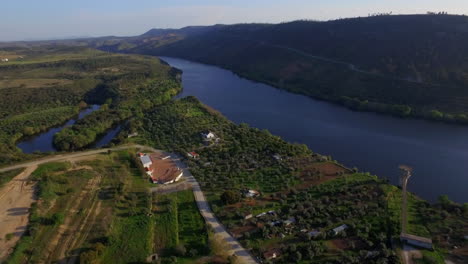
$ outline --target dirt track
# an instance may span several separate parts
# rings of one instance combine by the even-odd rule
[[[161,152],[153,148],[139,145],[130,145],[106,149],[101,149],[54,156],[34,161],[24,163],[0,169],[1,172],[27,167],[25,171],[10,182],[0,192],[4,196],[0,196],[0,222],[2,226],[3,237],[8,232],[5,230],[12,230],[16,231],[16,240],[12,240],[8,241],[7,245],[3,245],[4,241],[0,241],[0,262],[8,255],[9,251],[4,249],[11,249],[26,229],[28,218],[30,205],[34,200],[33,193],[34,185],[30,184],[25,184],[29,176],[35,169],[38,165],[49,162],[58,161],[72,161],[83,157],[111,151],[135,148],[155,152]],[[231,248],[230,253],[237,255],[241,263],[247,264],[251,264],[257,263],[247,250],[244,249],[236,239],[232,237],[214,215],[198,183],[186,166],[181,161],[179,157],[173,155],[172,157],[178,166],[183,170],[185,179],[192,187],[195,199],[199,208],[200,212],[210,226],[211,225],[215,233],[221,236],[228,243]],[[11,217],[16,217],[8,228],[4,228],[3,223]],[[72,257],[70,260],[62,259],[61,263],[72,262],[76,259]],[[62,250],[59,254],[62,258],[66,250]],[[73,244],[73,241],[66,244]],[[6,218],[2,218],[5,214]]]
[[[34,201],[35,200],[34,193],[35,183],[28,181],[29,175],[38,167],[33,165],[29,167],[10,181],[4,187],[0,189],[0,221],[1,225],[0,232],[0,263],[5,260],[5,259],[11,251],[14,246],[26,230],[29,216],[29,209]],[[6,238],[6,234],[13,234],[12,238],[8,240]]]

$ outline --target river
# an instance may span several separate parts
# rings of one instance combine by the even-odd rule
[[[174,58],[161,57],[164,61],[183,71],[182,79],[184,90],[178,97],[194,95],[204,103],[218,110],[235,123],[247,123],[254,127],[266,129],[290,142],[306,144],[313,151],[330,156],[349,167],[355,167],[389,179],[394,185],[399,183],[399,164],[406,164],[412,166],[414,171],[408,185],[408,190],[430,201],[435,201],[439,195],[446,194],[453,200],[459,202],[468,202],[468,127],[413,119],[401,119],[372,113],[354,112],[343,107],[280,90],[270,86],[241,78],[229,71],[216,67]]]
[[[56,152],[57,150],[53,144],[54,135],[59,132],[63,129],[74,124],[79,120],[85,117],[101,107],[98,105],[92,105],[91,107],[81,110],[79,114],[76,117],[69,120],[63,125],[51,128],[44,132],[34,136],[23,139],[16,146],[21,149],[25,153],[32,153],[37,151],[42,152]],[[99,138],[96,142],[91,145],[91,148],[99,148],[105,146],[122,130],[120,125],[106,131],[106,134]]]

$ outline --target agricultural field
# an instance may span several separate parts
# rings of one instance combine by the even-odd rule
[[[155,218],[155,224],[154,241],[155,249],[159,252],[165,261],[171,261],[174,257],[178,257],[178,263],[193,263],[198,259],[209,254],[210,250],[207,231],[203,217],[200,215],[191,190],[187,190],[165,195],[154,195],[153,204],[153,211]]]
[[[138,137],[129,139],[119,138],[123,141],[157,146],[166,150],[180,153],[197,152],[196,158],[186,155],[186,160],[193,174],[199,182],[217,216],[236,238],[257,256],[269,262],[286,263],[364,263],[400,262],[400,255],[394,246],[399,244],[400,226],[401,190],[370,174],[347,168],[327,157],[313,152],[303,145],[289,144],[268,132],[252,128],[245,124],[235,125],[219,114],[201,104],[196,98],[187,97],[161,106],[128,124],[129,131],[139,133]],[[435,245],[434,256],[454,255],[463,258],[463,254],[450,251],[453,247],[462,248],[467,244],[456,234],[463,234],[466,230],[468,207],[442,200],[434,206],[413,195],[409,195],[409,231],[414,234],[432,238]],[[210,131],[216,135],[216,142],[208,144],[201,134]],[[272,252],[278,253],[276,259],[269,259]],[[255,195],[248,196],[248,190],[254,191]],[[442,236],[449,231],[450,237]],[[333,228],[344,227],[335,232]],[[444,219],[450,222],[441,224]]]
[[[204,221],[199,213],[191,191],[171,194],[163,197],[153,196],[145,183],[147,179],[134,164],[135,151],[122,151],[92,156],[72,162],[59,162],[40,165],[32,174],[32,180],[38,182],[38,200],[31,209],[30,222],[26,234],[21,239],[6,263],[26,263],[66,261],[78,261],[82,263],[142,263],[153,253],[163,254],[156,238],[160,239],[167,235],[168,240],[181,241],[174,244],[168,244],[163,248],[172,252],[178,249],[181,259],[191,259],[209,255],[208,237]],[[175,221],[165,222],[163,209],[152,205],[161,202],[167,202],[175,205]],[[169,224],[176,228],[165,234],[160,231],[161,226]],[[188,250],[181,253],[181,247]]]

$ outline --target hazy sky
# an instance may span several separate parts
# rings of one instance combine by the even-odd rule
[[[383,12],[391,12],[400,14],[415,13],[425,13],[429,11],[445,11],[456,14],[468,14],[468,0],[229,0],[89,0],[1,0],[0,29],[0,41],[60,38],[82,36],[124,35],[138,35],[154,27],[163,28],[172,27],[176,28],[191,25],[207,25],[221,23],[228,24],[244,22],[280,22],[301,19],[310,19],[327,20],[343,17],[366,16],[370,13]]]

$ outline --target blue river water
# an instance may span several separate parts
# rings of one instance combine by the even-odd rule
[[[343,107],[280,90],[270,86],[241,78],[233,73],[217,67],[174,58],[161,57],[164,61],[183,71],[182,79],[184,91],[178,97],[194,95],[204,103],[218,110],[235,123],[247,123],[254,127],[266,129],[288,141],[307,144],[313,151],[330,156],[349,167],[355,167],[389,179],[394,185],[399,183],[399,164],[406,164],[413,167],[414,173],[409,182],[408,189],[420,196],[434,202],[439,195],[446,194],[453,200],[459,202],[468,202],[468,127],[413,119],[401,119],[372,113],[354,112]]]

